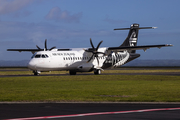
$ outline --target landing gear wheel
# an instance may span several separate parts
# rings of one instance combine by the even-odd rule
[[[72,75],[76,75],[76,71],[69,71],[69,74]]]
[[[96,69],[95,71],[94,69],[94,74],[96,75],[100,75],[101,74],[101,70],[100,69]]]
[[[37,76],[41,73],[37,71],[33,71],[34,75]]]

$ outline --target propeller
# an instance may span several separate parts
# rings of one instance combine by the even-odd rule
[[[44,51],[50,50],[48,51],[50,51],[55,48],[57,48],[55,46],[49,49],[47,49],[47,39],[45,39],[45,46]],[[37,45],[35,46],[39,49],[37,50],[43,50]]]
[[[103,41],[100,41],[96,48],[94,46],[90,37],[90,43],[92,47],[93,48],[91,48],[87,50],[84,51],[89,52],[91,52],[93,54],[87,62],[87,63],[90,62],[93,58],[94,56],[97,60],[99,66],[99,63],[98,54],[103,54],[104,55],[106,54],[102,52],[98,52],[99,47]]]

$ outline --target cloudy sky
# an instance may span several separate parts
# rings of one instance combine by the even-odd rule
[[[170,44],[174,45],[173,47],[161,48],[162,49],[154,48],[150,49],[145,52],[141,50],[136,51],[142,55],[139,59],[180,59],[180,38],[179,40],[180,32],[180,0],[150,0],[150,1],[144,0],[0,0],[0,60],[29,60],[33,53],[28,52],[12,52],[6,51],[7,49],[20,48],[36,48],[36,45],[44,49],[44,43],[45,39],[48,39],[48,48],[55,46],[58,48],[90,47],[89,39],[92,38],[95,47],[103,39],[102,47],[117,47],[123,42],[129,31],[115,31],[112,29],[117,28],[130,27],[131,24],[135,23],[139,23],[141,27],[148,27],[152,26],[159,27],[156,29],[144,30],[140,30],[139,34],[138,45]]]

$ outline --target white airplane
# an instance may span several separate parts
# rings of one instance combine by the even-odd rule
[[[140,54],[137,54],[136,51],[137,50],[143,49],[145,51],[150,48],[155,48],[155,47],[159,48],[163,47],[172,46],[171,44],[155,45],[137,46],[138,32],[141,29],[154,29],[157,27],[139,27],[139,24],[133,24],[128,28],[123,28],[113,29],[116,30],[129,30],[129,33],[127,37],[123,43],[118,47],[101,47],[100,49],[100,46],[103,41],[101,41],[95,48],[94,46],[91,39],[90,38],[90,43],[92,47],[93,48],[83,48],[61,49],[56,49],[56,47],[53,47],[49,49],[47,49],[47,40],[45,40],[45,47],[46,48],[42,49],[36,45],[37,49],[7,49],[7,51],[28,51],[33,53],[33,54],[32,58],[28,64],[28,68],[32,70],[34,74],[34,75],[38,75],[42,72],[49,71],[69,71],[70,76],[71,75],[76,75],[76,72],[89,72],[94,71],[95,75],[101,74],[101,71],[108,68],[113,68],[118,67],[139,57],[140,57]]]

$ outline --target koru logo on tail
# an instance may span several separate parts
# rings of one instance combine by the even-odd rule
[[[135,46],[135,44],[137,41],[136,33],[134,31],[131,35],[129,42],[130,46]]]

